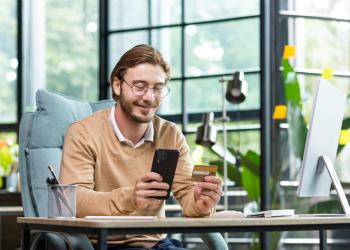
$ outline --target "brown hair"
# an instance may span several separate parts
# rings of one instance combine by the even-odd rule
[[[118,97],[115,94],[113,90],[113,80],[116,76],[120,80],[122,80],[127,70],[128,69],[144,63],[148,63],[153,65],[157,65],[161,66],[164,71],[166,75],[166,81],[170,80],[170,70],[168,65],[159,51],[154,48],[150,46],[145,44],[135,46],[122,55],[120,59],[112,70],[110,78],[110,82],[112,89],[112,93],[113,99],[117,101]]]

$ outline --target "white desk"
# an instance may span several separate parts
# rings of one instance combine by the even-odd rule
[[[337,229],[350,229],[350,217],[302,217],[295,216],[291,217],[267,218],[248,218],[232,219],[222,218],[218,219],[210,218],[171,218],[151,220],[95,220],[78,218],[76,219],[58,219],[30,217],[18,217],[17,222],[23,225],[23,249],[29,249],[30,235],[30,230],[58,231],[93,234],[97,234],[98,238],[98,249],[107,249],[107,234],[136,234],[165,233],[192,233],[215,232],[256,232],[279,231],[308,230],[318,230],[320,233],[320,249],[326,248],[326,230]]]

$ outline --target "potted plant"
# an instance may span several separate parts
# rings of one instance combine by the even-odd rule
[[[12,175],[16,178],[17,178],[18,155],[18,144],[15,143],[11,141],[0,140],[0,188],[2,189],[6,188],[6,181],[8,177]],[[16,183],[11,183],[11,187],[15,184],[17,188],[17,185],[16,179]],[[10,181],[13,182],[13,180]]]

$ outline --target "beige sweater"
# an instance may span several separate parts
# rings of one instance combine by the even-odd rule
[[[80,121],[73,123],[69,128],[64,141],[60,178],[61,182],[65,184],[78,184],[77,199],[77,216],[82,217],[89,215],[128,215],[137,214],[133,200],[133,187],[138,179],[150,171],[155,150],[159,148],[178,149],[180,154],[172,189],[173,195],[179,202],[182,208],[184,217],[199,217],[209,215],[209,213],[203,214],[198,210],[194,200],[194,185],[191,181],[192,167],[189,157],[189,150],[184,136],[176,125],[157,117],[153,119],[155,137],[153,142],[146,142],[141,146],[135,149],[125,144],[119,142],[113,131],[108,119],[110,108],[96,113]],[[164,237],[159,235],[126,235],[109,237],[108,242],[148,248]],[[159,212],[158,217],[165,217],[164,205]]]

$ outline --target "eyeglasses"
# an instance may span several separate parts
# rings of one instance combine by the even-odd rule
[[[169,87],[168,87],[163,84],[156,84],[153,88],[149,87],[147,82],[139,81],[135,82],[132,85],[129,83],[123,78],[122,80],[131,88],[132,92],[135,96],[142,96],[144,95],[149,91],[147,90],[151,89],[154,96],[154,97],[161,98],[167,96],[170,91]]]

